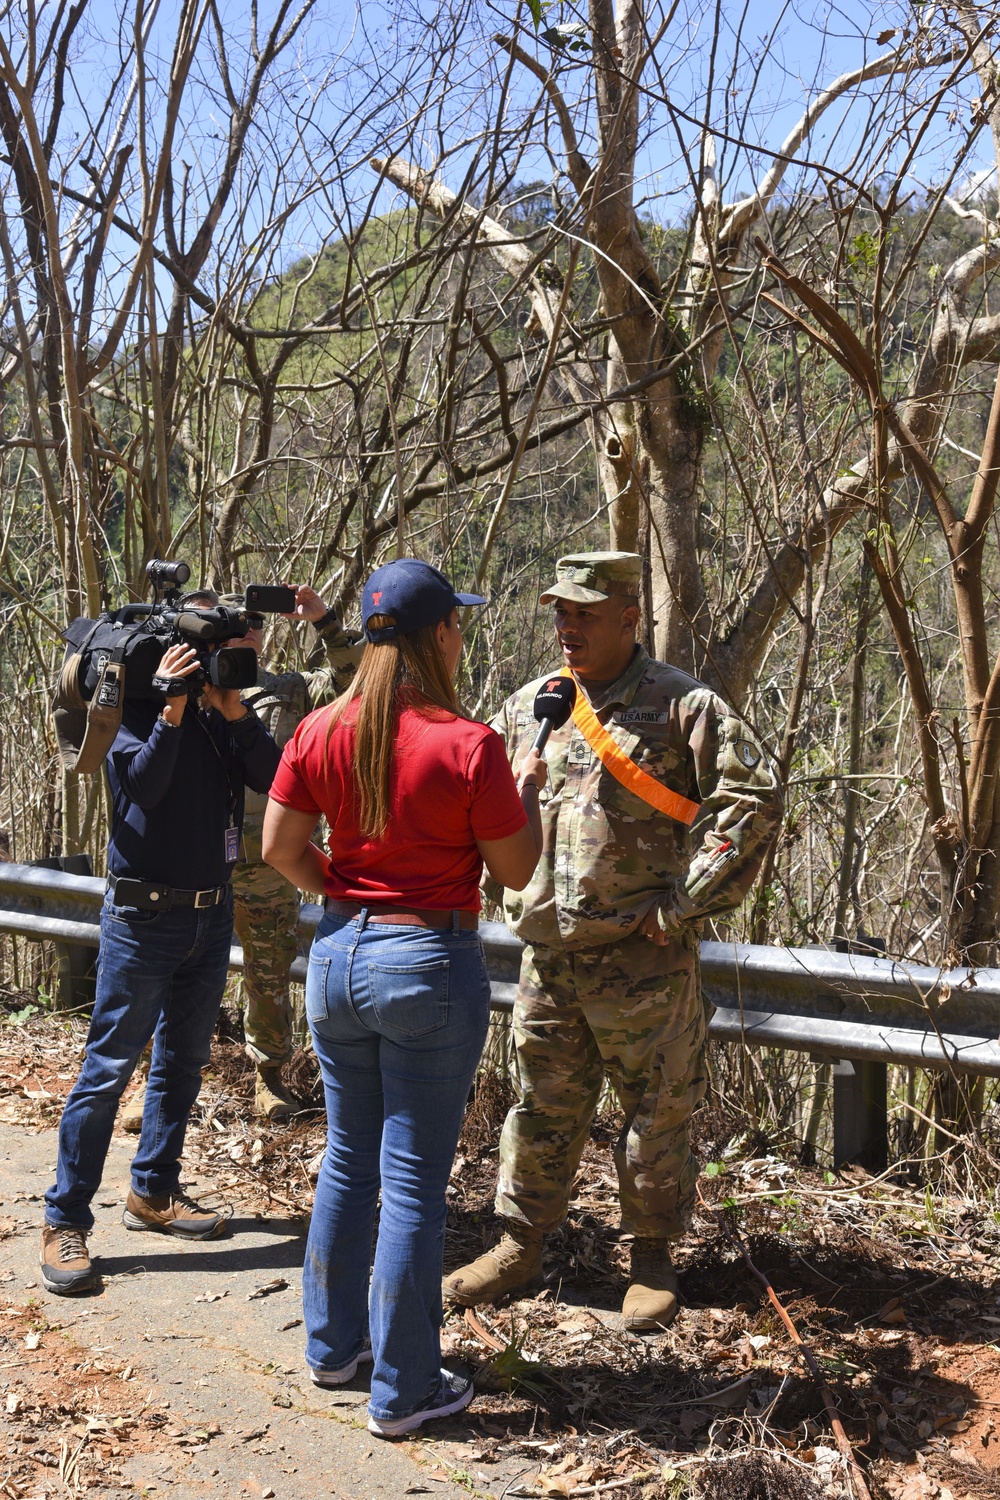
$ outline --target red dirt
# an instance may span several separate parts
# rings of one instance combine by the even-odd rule
[[[0,1435],[0,1493],[13,1497],[35,1495],[58,1481],[67,1492],[101,1485],[106,1493],[128,1490],[133,1485],[123,1472],[123,1464],[131,1454],[171,1450],[177,1440],[164,1414],[156,1410],[152,1394],[130,1368],[110,1359],[106,1362],[74,1343],[57,1322],[48,1320],[44,1307],[0,1304],[0,1400],[3,1404],[3,1429]]]

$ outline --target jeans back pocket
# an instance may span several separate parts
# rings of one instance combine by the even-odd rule
[[[320,958],[312,953],[308,962],[305,990],[305,1004],[306,1018],[309,1023],[326,1021],[330,1012],[327,994],[331,964],[329,958]]]
[[[449,1018],[450,960],[446,957],[403,960],[401,955],[396,962],[370,960],[368,964],[369,991],[380,1032],[390,1038],[412,1039],[424,1036],[445,1027]]]

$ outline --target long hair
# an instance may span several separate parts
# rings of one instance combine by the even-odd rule
[[[457,696],[436,637],[436,624],[386,642],[366,643],[359,667],[349,689],[333,703],[328,721],[327,740],[351,703],[358,702],[352,768],[359,825],[364,837],[375,840],[384,837],[389,823],[390,793],[398,711],[406,705],[432,718],[438,712],[460,714]],[[375,615],[366,622],[372,631],[396,624],[392,616]]]

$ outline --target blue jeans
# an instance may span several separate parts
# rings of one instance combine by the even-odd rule
[[[67,1099],[60,1124],[56,1183],[46,1194],[46,1223],[92,1229],[91,1201],[99,1186],[120,1100],[146,1044],[154,1038],[139,1147],[132,1164],[132,1187],[145,1198],[177,1191],[187,1118],[198,1094],[226,981],[233,925],[231,896],[214,908],[177,907],[161,913],[114,905],[109,894],[103,907],[95,1002],[82,1070]]]
[[[489,983],[478,933],[367,923],[365,912],[351,921],[329,914],[320,923],[311,951],[306,988],[306,1010],[324,1084],[328,1123],[327,1148],[319,1175],[302,1279],[308,1363],[316,1369],[336,1370],[350,1364],[370,1336],[374,1359],[369,1412],[378,1419],[395,1419],[425,1408],[439,1395],[441,1287],[447,1184],[468,1095],[485,1038],[489,1015]],[[372,1262],[372,1233],[380,1185],[382,1198],[377,1244]]]

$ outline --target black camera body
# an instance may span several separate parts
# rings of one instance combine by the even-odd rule
[[[68,644],[67,661],[73,652],[78,656],[77,685],[81,698],[88,703],[103,679],[108,662],[123,662],[125,699],[162,702],[164,696],[198,696],[207,682],[225,689],[241,690],[256,685],[258,656],[252,648],[219,646],[221,642],[244,638],[254,626],[246,610],[220,605],[200,608],[183,603],[179,586],[190,580],[188,564],[155,559],[145,568],[154,592],[153,603],[133,603],[103,614],[96,620],[76,619],[64,634]],[[156,674],[165,650],[178,643],[194,647],[198,658],[198,670],[183,677],[165,679]],[[265,607],[256,602],[255,613]]]
[[[212,643],[242,638],[248,633],[250,626],[245,612],[224,606],[204,608],[187,607],[178,611],[164,610],[159,619],[169,626],[165,631],[154,630],[166,650],[169,645],[184,644],[195,649],[199,665],[196,670],[182,677],[166,679],[154,674],[151,685],[166,696],[198,695],[208,682],[224,689],[240,689],[255,686],[257,675],[257,654],[252,648],[216,646],[214,650]]]

